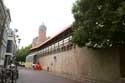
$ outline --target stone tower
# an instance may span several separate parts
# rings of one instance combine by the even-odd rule
[[[44,24],[44,23],[39,27],[38,40],[38,44],[40,44],[47,40],[46,33],[47,28],[46,27]]]
[[[34,47],[38,45],[38,37],[35,37],[32,42],[32,47]]]

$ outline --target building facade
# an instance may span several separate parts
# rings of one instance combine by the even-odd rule
[[[64,30],[55,36],[51,38],[44,42],[39,46],[31,48],[31,54],[35,56],[36,62],[39,62],[46,71],[52,72],[57,75],[63,76],[72,79],[79,80],[84,82],[95,83],[125,83],[123,82],[122,82],[125,76],[125,71],[124,58],[125,60],[124,53],[124,49],[115,48],[101,49],[95,49],[83,47],[81,48],[71,42],[72,40],[72,26],[68,27]]]
[[[1,57],[4,61],[4,57],[6,52],[7,46],[7,42],[9,34],[9,28],[11,20],[9,9],[5,8],[6,10],[6,19],[4,27],[5,27],[4,31],[3,32],[3,36],[1,48]]]
[[[16,57],[16,48],[17,50],[16,37],[15,33],[10,27],[8,30],[7,43],[6,52],[4,56],[5,56],[4,61],[5,59],[4,63],[6,63],[4,65],[6,66],[10,63],[8,61],[14,60]]]
[[[47,40],[46,33],[47,28],[46,27],[44,24],[44,23],[41,25],[40,25],[38,33],[38,36],[34,38],[32,43],[32,47],[35,47],[39,45],[45,41]]]
[[[8,64],[9,62],[8,61],[13,57],[16,55],[16,47],[17,49],[16,43],[15,34],[13,30],[11,28],[10,30],[10,25],[11,19],[10,12],[8,8],[6,8],[2,0],[0,0],[0,12],[1,10],[0,15],[0,65],[4,65],[4,66]]]
[[[39,46],[44,42],[47,40],[46,33],[47,28],[44,24],[43,22],[42,25],[40,25],[38,32],[38,36],[33,39],[32,44],[32,48],[38,47]],[[37,53],[32,53],[34,54],[30,54],[26,57],[26,61],[25,66],[28,68],[32,68],[32,64],[34,64],[38,62],[37,59],[36,55],[35,54]]]
[[[37,43],[38,37],[35,37],[32,42],[32,47],[34,47],[38,45],[38,43],[37,45],[38,41]]]
[[[0,0],[0,12],[1,10],[0,15],[0,64],[3,64],[4,60],[5,52],[6,54],[7,40],[7,34],[10,22],[11,21],[9,9],[6,8],[2,0]]]

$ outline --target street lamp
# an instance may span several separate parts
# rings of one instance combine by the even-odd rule
[[[20,47],[20,43],[21,39],[19,37],[18,42],[18,49]]]
[[[16,41],[17,47],[18,50],[20,46],[20,44],[21,38],[20,40],[18,33],[17,35],[18,29],[14,29],[15,37],[15,38],[17,42]]]

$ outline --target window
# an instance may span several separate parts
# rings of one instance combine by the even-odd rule
[[[52,50],[54,50],[54,43],[52,46]]]
[[[62,48],[63,46],[63,40],[59,41],[59,48]]]
[[[13,45],[12,40],[8,40],[7,43],[7,48],[6,52],[11,53],[12,53],[12,43]]]
[[[64,46],[68,45],[69,43],[69,37],[68,37],[64,39]]]

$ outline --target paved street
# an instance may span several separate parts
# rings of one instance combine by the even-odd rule
[[[19,76],[19,80],[18,78],[17,83],[81,83],[83,82],[79,82],[68,79],[61,77],[53,75],[44,71],[37,71],[25,69],[20,69],[19,73],[20,75]]]

